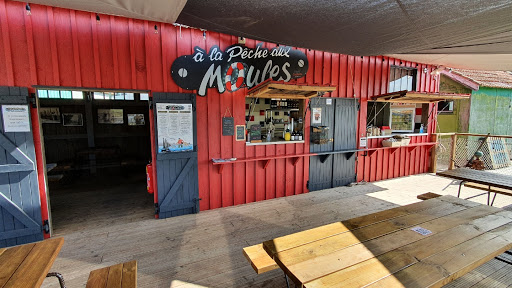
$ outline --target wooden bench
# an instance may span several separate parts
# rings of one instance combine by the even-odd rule
[[[243,248],[244,255],[250,263],[252,267],[258,275],[259,274],[263,273],[279,268],[277,264],[269,255],[264,249],[262,243],[256,245],[248,247]]]
[[[490,206],[492,206],[496,197],[496,194],[500,194],[510,196],[512,196],[512,190],[502,188],[494,187],[491,185],[487,185],[471,182],[466,182],[464,181],[460,184],[462,184],[466,187],[482,190],[487,191],[489,195],[488,196],[488,204],[489,206],[490,196],[490,192],[495,193],[495,194],[491,203],[490,201]],[[460,196],[460,186],[459,189],[459,195],[457,196]]]
[[[440,197],[441,195],[434,193],[430,192],[426,192],[428,193],[421,194],[417,196],[417,199],[424,200],[428,200],[434,198]]]
[[[107,288],[105,287],[114,288],[133,288],[137,287],[137,262],[134,260],[132,261],[118,264],[91,271],[87,283],[86,288]]]

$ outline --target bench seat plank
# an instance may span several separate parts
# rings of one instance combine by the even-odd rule
[[[118,264],[91,271],[87,283],[86,288],[135,288],[136,284],[137,264],[135,260],[132,261]]]
[[[257,274],[259,274],[273,270],[279,268],[277,264],[268,254],[264,249],[262,243],[256,245],[248,247],[243,248],[244,255],[250,263],[253,268]]]
[[[471,182],[467,182],[463,184],[465,185],[463,186],[467,187],[482,190],[489,191],[495,193],[511,196],[512,196],[512,190],[496,187],[490,186],[490,190],[489,187],[489,185],[487,185],[476,183]]]

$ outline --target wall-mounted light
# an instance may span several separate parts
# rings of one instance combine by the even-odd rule
[[[154,33],[156,34],[160,33],[158,31],[158,26],[156,25],[154,25]]]
[[[245,37],[238,37],[238,44],[245,44],[246,42],[246,41]]]
[[[100,18],[99,14],[96,14],[96,18],[97,24],[100,24]]]
[[[424,73],[426,74],[428,71],[429,70],[425,67],[423,70]]]
[[[206,30],[201,29],[203,33],[203,39],[206,40]]]
[[[31,8],[29,3],[26,3],[25,10],[26,8],[26,14],[30,16],[31,14]]]

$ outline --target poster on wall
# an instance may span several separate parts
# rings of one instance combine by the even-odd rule
[[[128,124],[130,126],[136,126],[145,125],[145,123],[144,114],[127,114]]]
[[[60,123],[60,111],[58,107],[41,107],[39,108],[41,123],[51,123],[56,124]]]
[[[62,116],[63,122],[63,126],[83,126],[83,114],[79,113],[63,113]]]
[[[321,124],[322,120],[321,121],[322,115],[322,108],[312,108],[312,124]]]
[[[123,109],[98,109],[98,123],[101,124],[122,124],[124,123],[123,116]]]
[[[2,105],[2,112],[4,128],[4,132],[31,132],[29,113],[27,105]]]
[[[156,103],[157,117],[158,149],[158,153],[177,152],[193,151],[194,147],[193,115],[192,104],[162,103]]]
[[[268,79],[287,82],[293,79],[297,79],[305,76],[308,70],[308,58],[304,52],[289,46],[280,45],[270,49],[263,47],[263,43],[258,43],[254,49],[239,44],[231,45],[224,50],[215,45],[206,50],[196,45],[193,55],[186,55],[178,57],[171,66],[171,75],[176,84],[183,89],[192,90],[197,90],[197,95],[206,96],[208,88],[217,88],[219,93],[232,92],[245,87],[251,88]]]

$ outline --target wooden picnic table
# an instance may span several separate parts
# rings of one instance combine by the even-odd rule
[[[449,178],[465,181],[468,181],[484,185],[489,185],[495,187],[506,189],[512,189],[512,176],[495,173],[492,173],[487,171],[468,169],[470,168],[456,168],[458,169],[448,170],[441,172],[436,173],[436,175]]]
[[[460,197],[462,185],[487,191],[488,197],[487,204],[492,206],[496,197],[497,193],[509,196],[512,196],[512,176],[489,172],[487,171],[475,170],[467,168],[456,168],[458,169],[448,170],[436,173],[436,175],[457,180],[462,180],[459,184],[458,195],[456,196]],[[491,203],[491,192],[495,193]]]
[[[22,288],[29,287],[40,287],[47,276],[49,271],[59,252],[64,242],[63,238],[59,237],[45,240],[38,242],[7,248],[0,248],[0,287],[18,287]],[[54,276],[60,277],[56,275],[50,275]]]
[[[266,252],[298,287],[359,287],[370,285],[367,287],[440,287],[472,270],[504,252],[512,248],[512,212],[450,196],[443,196],[436,198],[351,219],[280,237],[263,243],[263,247]]]

